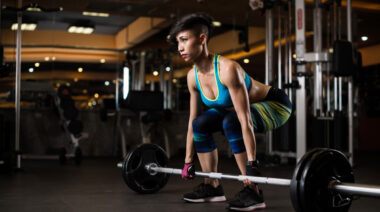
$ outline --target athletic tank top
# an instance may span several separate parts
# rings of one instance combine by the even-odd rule
[[[203,103],[207,106],[211,108],[223,107],[224,108],[228,107],[232,107],[233,105],[230,94],[227,87],[225,86],[221,83],[219,73],[220,73],[219,60],[219,55],[215,54],[213,61],[214,67],[214,74],[217,85],[217,89],[218,91],[217,95],[215,99],[211,99],[205,96],[203,93],[202,87],[199,81],[197,72],[197,68],[195,65],[195,75],[197,87],[200,92]],[[247,90],[248,92],[251,86],[251,81],[249,76],[245,71],[245,83]]]

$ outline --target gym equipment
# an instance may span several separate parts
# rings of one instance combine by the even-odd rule
[[[324,148],[317,148],[305,154],[297,165],[292,178],[290,179],[249,176],[215,173],[195,172],[195,176],[219,179],[226,179],[242,181],[246,179],[257,184],[266,184],[284,186],[290,186],[290,195],[293,206],[297,212],[309,211],[348,211],[353,199],[353,195],[380,197],[380,186],[371,185],[355,184],[353,172],[350,164],[344,154],[336,150]],[[127,185],[133,190],[141,194],[155,193],[165,186],[169,178],[169,174],[174,174],[181,175],[182,169],[167,168],[168,159],[162,148],[154,144],[144,144],[128,154],[123,164],[117,165],[123,169],[123,177]]]
[[[353,52],[352,43],[348,41],[338,40],[337,39],[334,43],[333,48],[334,49],[333,54],[333,73],[337,76],[349,76],[353,74],[353,69],[354,65],[353,58]]]
[[[156,166],[165,167],[168,165],[168,158],[165,152],[162,148],[157,145],[153,144],[143,144],[127,155],[125,160],[122,166],[123,170],[123,176],[124,180],[129,187],[133,190],[139,193],[145,194],[152,193],[156,192],[166,185],[169,175],[164,173],[157,174],[157,172],[153,175],[149,172],[147,170],[145,166],[147,164],[156,164]]]

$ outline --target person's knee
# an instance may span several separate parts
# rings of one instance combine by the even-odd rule
[[[207,123],[205,119],[201,117],[197,117],[199,118],[194,119],[192,123],[193,129],[193,139],[196,153],[204,153],[213,151],[216,147],[215,142],[212,136],[211,132],[208,132]]]
[[[207,123],[205,119],[206,118],[200,117],[196,118],[192,121],[192,123],[193,131],[196,132],[207,132]]]
[[[237,116],[236,112],[231,112],[231,113],[225,116],[223,120],[223,128],[225,132],[226,133],[230,131],[235,131],[240,130],[240,123]]]
[[[236,154],[240,153],[245,152],[245,147],[242,135],[240,123],[237,116],[235,112],[229,114],[224,118],[223,123],[223,127],[224,133],[230,143],[230,147],[231,147],[233,153]]]

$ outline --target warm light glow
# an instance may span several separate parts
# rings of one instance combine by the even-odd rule
[[[29,7],[25,10],[27,11],[36,12],[41,12],[41,9],[37,7]]]
[[[91,107],[92,105],[92,103],[90,102],[88,102],[88,107]]]
[[[104,17],[109,17],[109,13],[92,12],[87,11],[83,11],[82,14],[82,15],[89,16]]]
[[[95,93],[94,96],[95,98],[99,98],[99,94],[97,93]]]
[[[159,74],[159,72],[157,71],[153,71],[153,76],[158,76]]]
[[[368,39],[368,37],[366,36],[361,36],[361,40],[363,41],[367,41]]]
[[[81,72],[79,73],[83,72],[83,68],[81,67],[79,67],[78,70],[78,72]]]
[[[292,56],[295,60],[296,58],[296,54],[293,54]]]
[[[105,63],[107,61],[105,59],[101,59],[100,62],[101,63]]]
[[[221,22],[218,21],[214,21],[212,22],[213,26],[218,27],[220,27],[222,25]]]
[[[66,84],[67,87],[70,87],[71,85],[68,81]]]
[[[21,30],[24,31],[34,31],[36,29],[37,25],[38,24],[32,23],[22,23],[21,26]],[[14,23],[13,25],[12,23],[11,29],[13,30],[17,30],[18,28],[18,23]]]
[[[44,59],[45,61],[49,61],[51,59],[49,57],[45,57]]]
[[[67,31],[70,33],[88,34],[89,34],[93,33],[94,29],[93,27],[89,27],[77,26],[70,26]]]
[[[242,61],[246,64],[247,64],[251,61],[250,60],[246,58]]]
[[[87,89],[85,89],[81,92],[83,92],[83,94],[87,94],[88,93]]]
[[[30,67],[32,68],[29,68],[29,71],[30,73],[34,72],[34,68]]]
[[[334,52],[333,48],[329,48],[329,53],[333,53]]]
[[[177,83],[177,79],[173,79],[172,81],[173,83]]]
[[[74,78],[73,80],[74,82],[78,82],[78,78]]]
[[[34,65],[35,67],[39,67],[40,65],[40,63],[36,62]]]
[[[52,58],[52,61],[55,61],[56,59],[56,57],[54,55]]]

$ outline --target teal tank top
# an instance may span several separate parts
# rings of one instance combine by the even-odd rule
[[[207,106],[211,108],[221,108],[232,107],[233,105],[230,94],[227,87],[225,86],[221,83],[219,73],[220,73],[219,60],[219,55],[215,54],[214,59],[213,58],[215,81],[216,79],[218,93],[215,99],[211,99],[205,96],[203,93],[202,87],[199,81],[197,72],[197,68],[195,65],[195,76],[197,87],[200,92],[203,103]],[[245,71],[245,83],[247,90],[248,92],[251,86],[251,81],[249,76]]]

